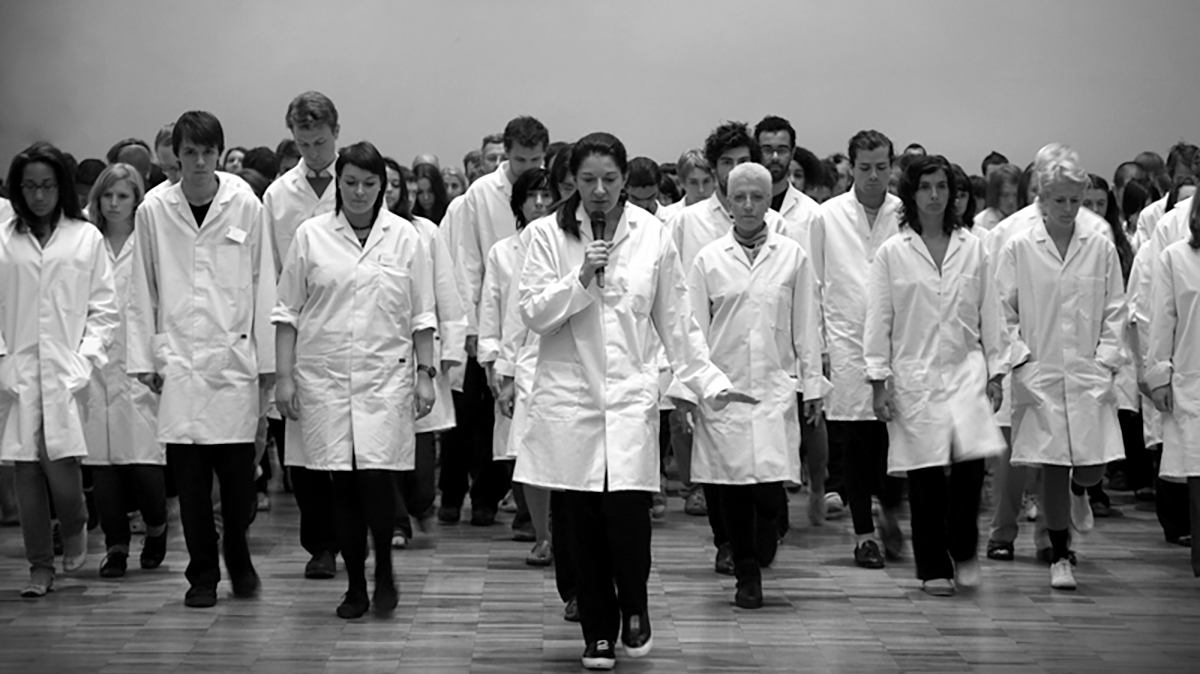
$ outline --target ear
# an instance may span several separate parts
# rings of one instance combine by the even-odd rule
[[[340,125],[335,125],[332,129],[332,135],[334,140],[337,141],[340,131]]]

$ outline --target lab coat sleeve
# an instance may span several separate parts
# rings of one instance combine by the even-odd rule
[[[651,316],[673,370],[679,381],[711,404],[719,393],[733,387],[726,375],[711,362],[708,346],[694,310],[687,296],[687,285],[677,250],[670,237],[663,237],[660,244],[657,285],[651,311]]]
[[[130,297],[126,312],[127,340],[127,373],[131,375],[156,372],[152,338],[158,333],[158,310],[159,300],[156,249],[156,233],[150,211],[151,205],[143,204],[135,213],[134,245],[130,284]]]
[[[516,269],[514,278],[509,283],[507,300],[504,304],[504,315],[502,321],[500,350],[494,366],[495,372],[501,376],[515,377],[516,367],[520,349],[525,342],[528,334],[528,329],[522,321],[519,306],[519,280],[520,269]]]
[[[815,400],[825,397],[832,389],[832,383],[823,376],[821,357],[823,346],[820,337],[819,312],[820,314],[819,294],[808,256],[801,251],[802,261],[793,286],[792,309],[792,332],[798,370],[798,385],[804,395],[804,400]]]
[[[415,333],[428,329],[436,331],[438,325],[435,284],[432,261],[428,246],[418,238],[417,252],[410,266],[410,287],[412,292],[410,320],[411,333]]]
[[[869,281],[864,336],[865,377],[871,381],[886,381],[892,377],[892,353],[891,348],[895,314],[892,293],[891,253],[888,247],[880,251],[871,268]]]
[[[439,335],[441,347],[441,361],[459,364],[466,362],[465,342],[468,331],[468,319],[464,310],[459,279],[449,250],[439,234],[433,237],[429,243],[432,253]]]
[[[1106,246],[1107,276],[1106,281],[1105,306],[1103,312],[1099,343],[1096,350],[1096,360],[1115,373],[1126,363],[1123,341],[1129,310],[1124,291],[1124,282],[1119,260],[1115,247],[1111,244]]]
[[[468,304],[469,290],[465,272],[461,263],[462,256],[459,245],[460,232],[463,226],[461,199],[465,201],[465,197],[461,197],[452,203],[438,229],[439,248],[445,251],[453,272],[453,279],[458,291],[459,305],[465,317],[467,336],[478,335],[476,316]],[[454,353],[460,353],[465,362],[465,337],[463,343]],[[446,342],[448,337],[443,334],[442,341]],[[444,352],[447,347],[443,344]]]
[[[488,251],[482,249],[483,243],[480,231],[479,210],[475,194],[469,193],[465,196],[461,220],[457,221],[458,253],[458,264],[465,278],[467,291],[464,297],[467,313],[475,317],[476,333],[478,329],[478,314]]]
[[[276,273],[274,247],[269,230],[265,225],[265,218],[263,206],[254,200],[248,216],[251,220],[249,229],[255,236],[252,243],[252,254],[256,262],[253,274],[253,280],[256,297],[252,329],[256,344],[259,374],[273,374],[275,370],[275,346],[274,331],[271,321],[271,312],[276,303]]]
[[[1011,366],[1005,356],[1007,349],[1007,334],[1002,328],[1001,312],[997,302],[991,259],[985,252],[977,271],[977,277],[980,288],[978,314],[980,318],[980,338],[987,365],[989,379],[1008,374]]]
[[[89,360],[96,369],[104,368],[108,360],[107,350],[112,344],[120,319],[116,303],[115,283],[112,270],[102,237],[94,237],[91,272],[87,312],[83,336],[77,352]]]
[[[477,359],[480,364],[495,362],[499,355],[502,336],[502,322],[503,292],[499,256],[500,246],[496,246],[488,253],[479,307],[478,348]]]
[[[546,227],[539,227],[533,232],[520,282],[520,306],[523,320],[528,328],[539,335],[549,335],[557,331],[574,315],[593,303],[595,299],[580,283],[578,266],[565,272],[559,270],[553,244]]]
[[[308,299],[307,272],[309,265],[309,239],[307,229],[302,227],[297,232],[292,245],[284,257],[277,287],[276,303],[270,314],[270,322],[275,325],[286,324],[298,329],[301,313]]]
[[[687,293],[692,312],[701,333],[707,345],[711,326],[711,303],[707,286],[707,269],[703,258],[699,256],[687,274]],[[669,397],[685,400],[694,404],[698,402],[698,396],[677,377],[672,376],[671,382],[666,393]]]
[[[284,259],[288,251],[280,249],[279,242],[276,236],[277,221],[274,212],[274,192],[268,190],[263,197],[263,225],[266,237],[271,242],[271,258],[274,272],[277,277],[281,272]]]
[[[1173,371],[1173,360],[1175,337],[1178,321],[1176,296],[1170,259],[1164,256],[1155,266],[1155,276],[1153,284],[1153,293],[1152,316],[1150,321],[1147,366],[1144,379],[1151,390],[1171,383]]]
[[[1132,314],[1131,320],[1136,323],[1140,352],[1134,356],[1140,358],[1143,364],[1149,366],[1149,353],[1151,322],[1151,301],[1153,297],[1154,271],[1155,265],[1150,257],[1154,247],[1148,242],[1136,255],[1130,278],[1130,287],[1134,289],[1130,302]]]
[[[813,277],[818,291],[818,325],[821,353],[828,353],[824,306],[824,297],[826,286],[825,263],[825,225],[824,218],[818,213],[814,218],[811,226],[809,239],[810,245],[809,251]]]
[[[996,295],[1002,321],[1001,328],[1005,333],[1009,351],[1006,361],[1010,370],[1025,363],[1030,357],[1031,351],[1020,335],[1020,312],[1017,281],[1016,276],[1015,249],[1011,242],[1001,250],[994,278]]]

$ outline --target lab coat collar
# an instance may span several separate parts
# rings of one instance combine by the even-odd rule
[[[802,192],[789,184],[785,192],[785,195],[779,211],[780,214],[785,216],[794,208],[798,208],[802,201]]]
[[[1062,258],[1063,266],[1067,265],[1079,251],[1084,243],[1093,232],[1092,228],[1085,223],[1077,216],[1073,233],[1068,245],[1067,253]],[[1060,253],[1049,235],[1044,217],[1038,219],[1033,229],[1033,236],[1036,241],[1047,248],[1056,258]]]
[[[922,237],[909,227],[903,226],[898,235],[903,239],[923,258],[936,270],[938,268],[929,251]],[[954,255],[963,245],[968,234],[964,228],[960,227],[950,234],[947,250],[942,263],[943,271]]]
[[[218,189],[211,203],[205,218],[205,222],[211,222],[217,217],[224,206],[241,188],[234,182],[241,179],[229,174],[219,174],[218,179]],[[173,206],[181,218],[186,222],[193,220],[192,209],[183,192],[182,181],[165,190],[164,200]],[[203,229],[205,223],[196,223],[198,228]]]
[[[393,224],[392,214],[386,208],[382,206],[375,220],[372,228],[365,243],[360,244],[358,238],[343,212],[338,212],[333,222],[334,229],[341,232],[356,245],[361,245],[362,249],[361,255],[365,256],[373,247],[379,243]],[[398,215],[393,217],[400,219]]]
[[[301,158],[297,165],[297,176],[301,179],[307,181],[308,174],[311,169],[308,167],[305,159]],[[326,168],[322,169],[321,175],[327,175],[331,178],[336,178],[335,169],[337,158],[336,153],[334,158]]]
[[[503,160],[497,168],[498,178],[497,184],[502,193],[511,197],[514,182],[509,181],[509,168],[510,164],[508,160]]]
[[[766,240],[752,264],[747,253],[737,240],[733,228],[721,239],[723,248],[726,253],[749,269],[754,269],[764,264],[764,260],[777,248],[781,240],[782,235],[772,230],[768,222]]]
[[[285,175],[289,185],[296,191],[306,191],[319,201],[324,198],[333,199],[336,188],[336,173],[335,168],[337,159],[337,155],[326,170],[332,179],[329,187],[327,187],[324,194],[320,195],[316,194],[307,178],[309,169],[303,157],[296,166]]]

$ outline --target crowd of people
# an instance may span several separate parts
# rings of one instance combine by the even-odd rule
[[[585,668],[612,669],[618,644],[633,658],[648,655],[653,643],[647,595],[653,520],[666,516],[668,466],[679,478],[684,512],[708,518],[718,572],[736,577],[735,607],[763,606],[762,576],[789,530],[788,497],[807,485],[807,516],[814,527],[849,511],[857,566],[877,570],[907,554],[899,514],[907,501],[916,574],[928,594],[945,597],[981,584],[981,558],[1012,560],[1020,520],[1035,521],[1036,551],[1055,590],[1075,590],[1073,537],[1120,513],[1105,491],[1128,491],[1155,505],[1166,541],[1191,548],[1191,569],[1200,577],[1200,207],[1194,198],[1200,150],[1181,141],[1164,160],[1151,151],[1117,167],[1110,182],[1085,170],[1075,149],[1049,143],[1023,168],[993,151],[974,174],[915,143],[897,153],[890,138],[872,129],[853,134],[844,153],[819,160],[783,117],[721,124],[674,163],[630,156],[620,138],[601,132],[559,143],[535,117],[518,116],[453,167],[422,153],[407,167],[366,141],[342,145],[339,112],[327,96],[306,91],[286,106],[287,138],[276,147],[226,148],[223,125],[207,111],[187,111],[148,142],[123,139],[102,159],[77,160],[49,143],[37,142],[11,160],[0,214],[0,517],[21,527],[31,576],[21,596],[38,599],[54,589],[57,555],[68,574],[86,567],[89,528],[103,531],[102,578],[126,575],[134,528],[143,534],[141,569],[163,564],[170,522],[179,521],[188,553],[186,606],[215,606],[223,556],[235,598],[261,591],[246,536],[257,511],[270,508],[271,446],[298,505],[306,578],[334,579],[340,560],[349,585],[336,615],[349,619],[396,609],[392,554],[416,534],[459,523],[469,495],[471,525],[493,525],[501,508],[512,509],[513,540],[533,543],[528,564],[553,567],[566,619],[582,623]],[[995,511],[982,552],[978,522],[989,473]],[[365,575],[373,551],[373,591]]]

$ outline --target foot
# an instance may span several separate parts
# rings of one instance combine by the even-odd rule
[[[895,508],[882,508],[880,518],[880,535],[883,545],[885,556],[888,561],[898,561],[902,558],[905,540]]]
[[[1135,497],[1138,501],[1145,502],[1154,502],[1156,499],[1156,492],[1154,487],[1143,487],[1135,491]]]
[[[565,621],[576,623],[581,622],[577,599],[573,597],[564,605],[563,617]]]
[[[531,527],[527,529],[513,529],[512,541],[516,542],[534,542],[537,540],[536,535]]]
[[[437,513],[437,518],[440,523],[445,524],[457,524],[461,518],[461,507],[449,507],[443,506],[438,508]]]
[[[1095,518],[1115,518],[1123,516],[1123,512],[1109,503],[1093,499],[1090,503],[1092,512]]]
[[[216,587],[211,585],[194,585],[189,588],[185,595],[184,603],[186,607],[193,608],[210,608],[216,605],[217,601]]]
[[[1166,542],[1183,547],[1191,547],[1192,537],[1189,535],[1185,535],[1181,536],[1166,536]]]
[[[826,510],[827,502],[824,494],[815,490],[809,492],[808,501],[808,519],[813,526],[822,526],[826,519]]]
[[[432,505],[427,510],[416,517],[416,521],[418,529],[421,533],[428,534],[432,532],[437,516],[437,509]]]
[[[825,509],[827,515],[839,514],[846,508],[840,495],[836,492],[830,492],[825,495]]]
[[[989,559],[1003,561],[1011,561],[1015,558],[1014,547],[1012,542],[989,540],[987,546],[987,550],[986,554]]]
[[[232,578],[231,581],[234,597],[245,599],[256,597],[259,593],[261,588],[261,582],[259,577],[255,571],[253,569],[240,577]]]
[[[956,594],[955,583],[950,579],[940,578],[927,580],[923,582],[923,589],[927,594],[937,597],[951,597]]]
[[[707,516],[708,510],[705,496],[702,488],[697,487],[689,493],[685,500],[684,511],[687,515],[700,517]]]
[[[1085,534],[1091,531],[1094,527],[1094,516],[1086,493],[1077,495],[1072,493],[1070,502],[1071,510],[1071,524],[1074,529],[1081,534]]]
[[[1039,511],[1039,505],[1036,497],[1028,494],[1023,496],[1023,508],[1027,521],[1034,522],[1037,520]]]
[[[518,507],[513,492],[510,490],[501,501],[498,506],[499,511],[507,513],[517,513]]]
[[[644,611],[639,614],[624,616],[621,640],[627,655],[635,659],[644,657],[651,652],[653,643],[648,612]]]
[[[495,523],[497,513],[494,509],[486,507],[473,507],[470,523],[473,526],[490,526]]]
[[[54,571],[45,569],[38,569],[31,572],[30,580],[27,584],[21,591],[21,597],[31,599],[44,597],[49,592],[54,590]]]
[[[268,493],[257,493],[257,503],[256,507],[258,512],[269,512],[271,509],[271,502]]]
[[[1054,589],[1067,590],[1073,590],[1077,587],[1073,572],[1072,565],[1069,559],[1063,558],[1053,563],[1050,568],[1051,580],[1051,586]]]
[[[955,563],[955,583],[957,586],[973,588],[980,585],[982,578],[981,566],[976,556],[971,559]]]
[[[336,610],[336,615],[340,618],[347,619],[347,620],[360,618],[366,613],[370,606],[370,602],[365,591],[351,590],[344,595],[343,600]]]
[[[586,647],[582,657],[582,665],[585,669],[592,670],[611,670],[615,667],[616,661],[614,648],[611,642],[606,640],[598,640],[593,642],[589,642]]]
[[[653,519],[661,519],[665,517],[667,510],[667,499],[666,495],[662,490],[652,495],[651,515]]]
[[[388,614],[395,610],[398,604],[399,593],[395,585],[394,580],[385,580],[382,582],[377,578],[372,602],[376,613],[382,615]]]
[[[397,531],[393,533],[391,540],[391,548],[400,550],[406,549],[409,541],[408,537],[402,532]]]
[[[719,574],[730,576],[734,575],[735,566],[732,554],[732,547],[728,542],[719,546],[715,559],[714,570]]]
[[[167,542],[167,531],[165,530],[158,536],[146,536],[140,556],[140,565],[142,569],[147,570],[157,569],[165,559]]]
[[[100,577],[105,578],[119,578],[125,575],[127,568],[127,560],[128,554],[120,550],[113,550],[108,552],[102,561],[99,570]]]
[[[873,540],[867,540],[857,546],[854,552],[855,563],[860,567],[870,569],[883,569],[885,565],[884,559],[877,543]]]
[[[87,559],[87,530],[85,526],[78,534],[64,538],[63,569],[66,572],[72,572],[80,570],[85,566]]]
[[[1053,550],[1049,547],[1037,549],[1036,557],[1039,561],[1048,565],[1053,564]],[[1077,566],[1077,560],[1075,552],[1073,550],[1068,552],[1068,560],[1072,566]]]
[[[331,579],[335,577],[336,573],[336,559],[332,552],[328,551],[324,551],[314,555],[306,565],[305,572],[305,578],[312,579]]]
[[[525,563],[530,566],[541,567],[550,566],[553,562],[552,546],[550,541],[543,540],[536,544],[526,558]]]
[[[764,602],[761,582],[761,578],[756,579],[748,579],[744,581],[739,581],[734,600],[735,607],[745,609],[758,609],[762,607]]]

